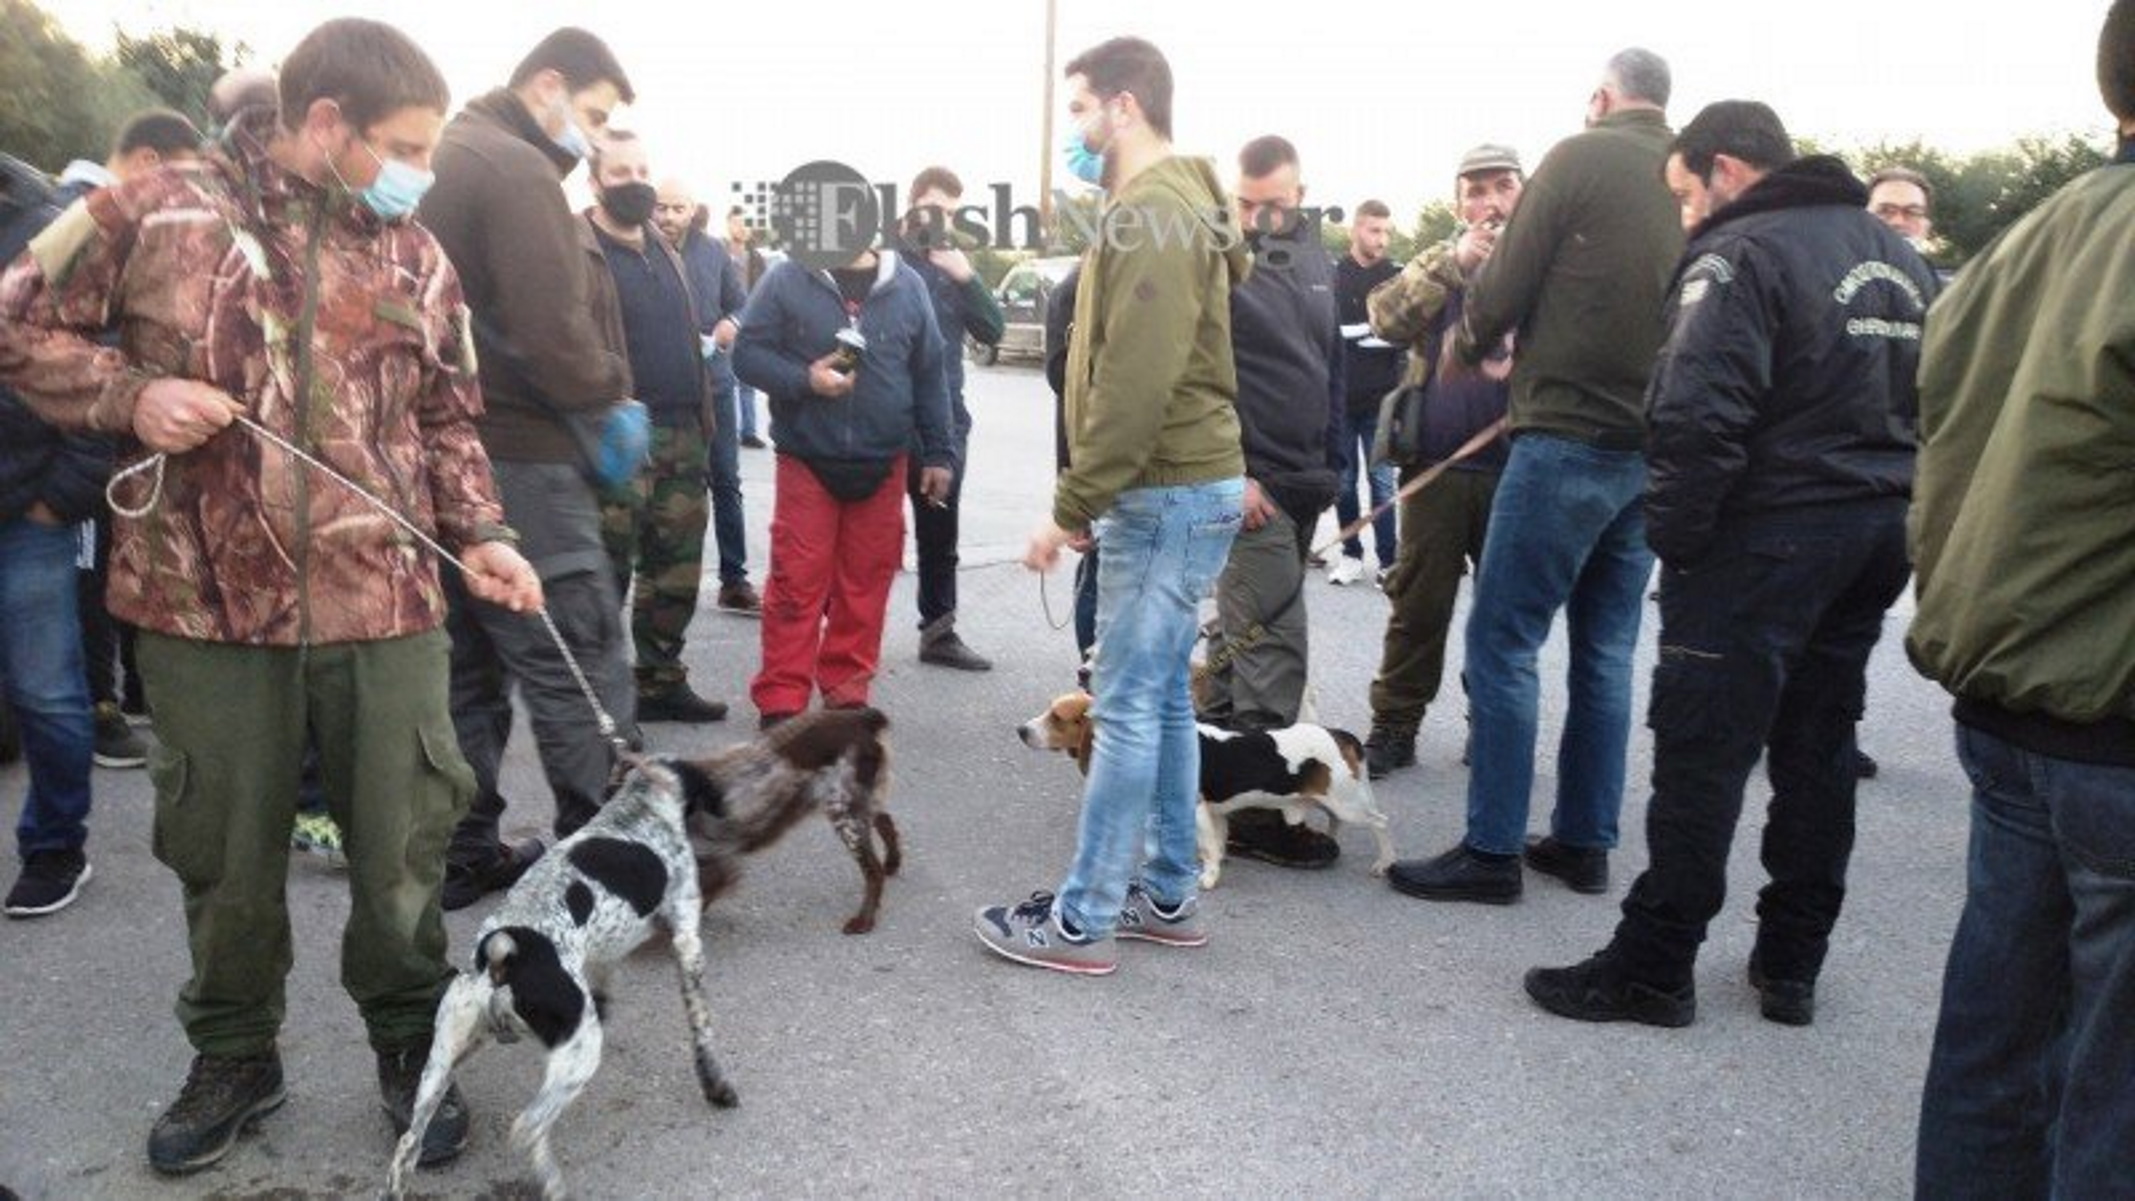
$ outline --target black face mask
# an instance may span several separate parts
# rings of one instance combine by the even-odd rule
[[[651,184],[641,181],[607,186],[600,190],[599,204],[617,224],[632,227],[641,225],[650,220],[655,209],[657,197],[656,188]]]

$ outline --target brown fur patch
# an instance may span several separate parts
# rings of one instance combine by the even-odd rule
[[[1297,795],[1319,798],[1326,796],[1332,784],[1332,769],[1327,765],[1315,759],[1306,764],[1299,773],[1300,784]]]

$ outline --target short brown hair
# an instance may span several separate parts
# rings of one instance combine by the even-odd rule
[[[960,179],[946,167],[930,166],[918,172],[911,184],[908,199],[917,197],[926,191],[938,189],[953,198],[961,198],[964,190]]]
[[[1879,186],[1887,182],[1896,182],[1914,185],[1921,190],[1924,202],[1931,212],[1933,207],[1933,187],[1923,174],[1912,168],[1894,165],[1883,168],[1875,172],[1868,181],[1868,190],[1872,193]]]
[[[564,27],[555,30],[534,47],[515,69],[508,82],[509,87],[517,89],[542,70],[556,70],[571,91],[580,92],[604,82],[613,84],[624,104],[635,103],[635,92],[619,61],[605,42],[591,32],[575,27]]]
[[[1296,166],[1300,163],[1298,153],[1293,143],[1278,135],[1269,134],[1258,137],[1245,144],[1239,155],[1240,172],[1247,178],[1260,179],[1272,174],[1284,166]]]
[[[1375,199],[1367,199],[1358,205],[1354,215],[1354,219],[1377,218],[1391,219],[1392,214],[1388,205],[1382,201]]]
[[[194,152],[200,148],[202,136],[197,127],[183,114],[167,108],[153,108],[135,114],[127,120],[114,139],[113,155],[124,155],[144,148],[151,149],[164,156]]]
[[[1133,37],[1112,38],[1075,56],[1065,67],[1062,78],[1084,75],[1091,90],[1103,99],[1131,93],[1153,129],[1166,140],[1171,138],[1172,72],[1162,52],[1149,41]]]
[[[434,110],[442,116],[450,107],[449,87],[433,61],[413,40],[393,26],[363,18],[340,18],[326,22],[307,34],[286,59],[279,74],[278,86],[282,124],[293,130],[301,125],[313,101],[331,98],[357,130],[365,130],[395,113],[410,107]]]

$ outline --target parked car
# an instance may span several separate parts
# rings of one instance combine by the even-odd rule
[[[967,350],[972,360],[988,365],[994,364],[1004,355],[1042,361],[1046,354],[1044,323],[1046,309],[1052,290],[1079,261],[1074,255],[1024,260],[1012,267],[994,292],[1004,315],[1004,334],[998,345],[988,346],[967,338]]]

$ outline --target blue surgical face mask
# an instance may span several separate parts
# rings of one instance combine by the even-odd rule
[[[591,144],[583,129],[577,123],[567,101],[560,101],[557,107],[561,109],[562,125],[560,132],[552,137],[552,141],[559,147],[576,158],[583,160],[591,154]]]
[[[1078,128],[1070,130],[1063,146],[1066,168],[1072,177],[1093,185],[1101,185],[1104,167],[1103,155],[1089,149],[1084,132]]]
[[[377,215],[388,222],[400,220],[414,213],[421,199],[434,182],[434,173],[422,170],[402,161],[381,159],[366,143],[365,148],[379,164],[380,170],[374,181],[359,194],[359,199]]]

